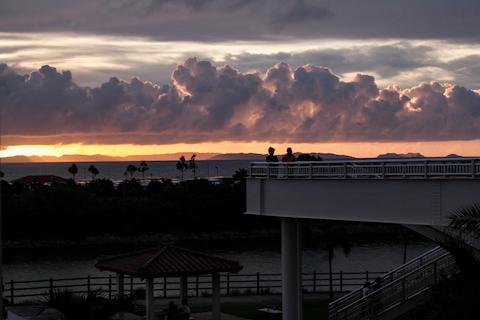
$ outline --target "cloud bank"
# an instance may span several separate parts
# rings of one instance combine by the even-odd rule
[[[328,68],[312,65],[305,65],[294,69],[287,63],[277,63],[265,72],[243,73],[229,66],[217,66],[209,62],[191,58],[176,67],[172,74],[172,84],[161,86],[134,78],[128,82],[114,78],[96,87],[83,87],[76,84],[69,71],[60,72],[47,65],[30,74],[23,75],[4,64],[0,64],[0,110],[3,145],[38,143],[69,143],[76,142],[113,144],[117,143],[158,144],[230,141],[323,142],[471,140],[480,138],[480,91],[455,85],[430,82],[403,89],[393,86],[382,89],[378,87],[373,76],[358,74],[350,81],[343,81]]]
[[[222,41],[233,40],[271,39],[280,37],[291,38],[363,38],[444,39],[465,40],[478,42],[480,25],[480,2],[476,0],[408,0],[396,1],[374,0],[342,0],[336,1],[322,0],[131,0],[3,0],[0,3],[0,30],[15,32],[69,32],[145,36],[166,40]]]

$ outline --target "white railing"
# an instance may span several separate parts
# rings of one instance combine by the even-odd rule
[[[436,260],[440,257],[446,254],[446,252],[442,247],[438,246],[394,269],[380,277],[380,282],[382,286],[384,286],[394,281],[419,268]],[[363,298],[363,287],[361,287],[353,291],[330,303],[329,308],[331,314],[344,309],[348,306]]]
[[[414,298],[430,288],[445,276],[451,276],[457,269],[454,259],[450,254],[444,252],[440,256],[411,270],[399,277],[393,280],[382,284],[378,289],[370,291],[367,295],[358,297],[355,301],[347,300],[343,300],[341,308],[334,302],[329,305],[329,320],[353,320],[370,319],[382,314]],[[347,301],[351,303],[345,305]]]
[[[249,177],[254,178],[285,179],[323,179],[344,179],[349,178],[372,179],[399,178],[420,178],[424,179],[433,178],[480,178],[480,158],[476,157],[469,157],[467,158],[430,158],[408,159],[371,159],[322,161],[302,162],[304,161],[286,163],[278,162],[251,162],[249,169]]]

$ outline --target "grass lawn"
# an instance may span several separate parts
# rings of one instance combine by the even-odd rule
[[[266,306],[265,303],[260,302],[256,303],[255,302],[251,303],[222,303],[222,312],[253,320],[281,319],[281,316],[271,316],[259,313],[257,309],[263,308]],[[328,319],[328,303],[324,301],[304,301],[304,320],[317,320]]]

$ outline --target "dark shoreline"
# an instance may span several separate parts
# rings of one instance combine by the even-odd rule
[[[210,243],[215,240],[218,243],[233,243],[237,241],[256,241],[266,240],[271,241],[275,240],[280,244],[281,237],[279,228],[277,229],[268,229],[247,231],[193,232],[162,233],[148,234],[137,236],[117,236],[108,234],[99,236],[90,236],[80,240],[52,239],[30,239],[8,240],[4,241],[4,249],[11,250],[19,249],[52,248],[72,248],[98,246],[117,246],[122,245],[144,247],[162,244],[172,244],[179,245],[193,243]],[[401,243],[403,241],[394,230],[402,227],[393,225],[363,224],[354,224],[346,227],[349,236],[353,239],[352,243],[356,244],[383,243]],[[406,237],[408,242],[424,242],[429,240],[421,236],[407,230]],[[307,247],[312,245],[307,243]]]

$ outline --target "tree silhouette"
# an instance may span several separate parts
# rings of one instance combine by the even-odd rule
[[[146,161],[141,161],[141,162],[138,168],[138,171],[142,173],[142,178],[146,177],[145,176],[145,171],[149,170],[148,163],[147,165]]]
[[[244,181],[248,175],[248,171],[246,169],[242,168],[241,168],[237,170],[236,170],[232,177],[234,181]]]
[[[196,170],[198,167],[198,165],[196,163],[196,154],[193,154],[190,159],[189,162],[189,169],[191,169],[193,173],[194,179],[196,179]]]
[[[177,170],[181,171],[181,180],[185,179],[184,178],[184,169],[185,171],[188,167],[188,165],[184,156],[182,155],[179,159],[179,160],[176,164],[176,166]]]
[[[127,166],[126,171],[130,176],[132,178],[135,172],[139,170],[138,169],[135,165],[131,164]]]
[[[78,172],[78,168],[76,164],[72,164],[68,169],[68,171],[71,175],[72,173],[73,180],[75,180],[75,176]]]
[[[334,258],[334,254],[335,248],[340,247],[343,251],[345,255],[349,254],[351,250],[351,246],[346,233],[343,226],[331,224],[329,223],[322,227],[321,231],[317,236],[316,234],[315,240],[328,251],[329,269],[329,280],[330,296],[330,300],[333,301],[333,289],[332,266],[332,262]]]
[[[0,179],[4,177],[5,175],[5,173],[4,172],[0,170]]]
[[[472,204],[472,205],[455,211],[451,214],[449,227],[451,236],[442,242],[442,246],[452,255],[458,268],[459,272],[448,277],[443,277],[441,281],[433,288],[432,299],[425,308],[423,319],[476,319],[480,313],[480,260],[478,254],[478,250],[473,247],[480,237],[480,204]]]
[[[90,165],[87,170],[92,174],[92,180],[93,178],[94,180],[99,173],[99,171],[94,165]]]

